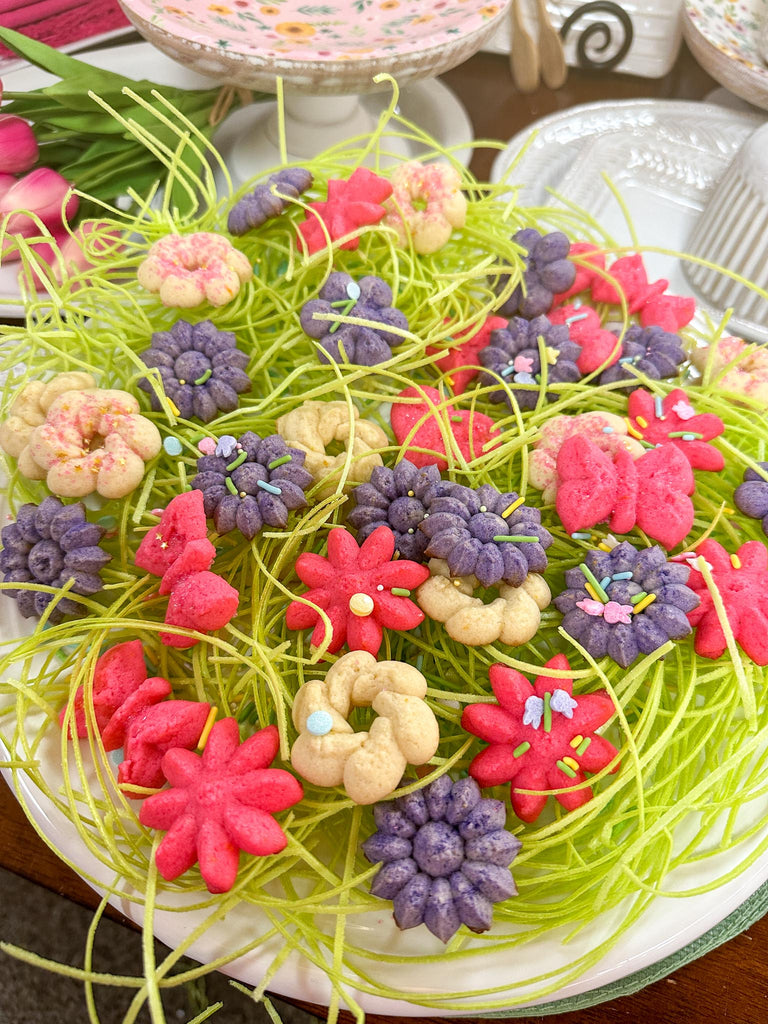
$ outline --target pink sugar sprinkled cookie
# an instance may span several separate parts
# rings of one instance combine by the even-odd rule
[[[411,161],[397,166],[391,175],[392,195],[385,205],[387,212],[384,223],[396,231],[400,246],[412,244],[414,251],[421,255],[431,254],[442,248],[449,240],[453,231],[464,226],[468,202],[461,191],[461,176],[455,168],[447,164],[422,164],[417,161]]]
[[[444,401],[437,389],[428,386],[408,387],[393,400],[390,419],[392,428],[398,443],[402,446],[407,443],[406,456],[418,468],[434,464],[442,471],[448,468],[443,430],[452,437],[452,443],[467,462],[471,462],[501,443],[496,425],[490,417],[478,412],[445,407]],[[417,402],[403,401],[417,398]]]
[[[157,293],[164,306],[179,308],[194,308],[206,301],[215,306],[223,306],[236,297],[242,284],[250,280],[254,274],[249,259],[223,236],[209,232],[197,232],[185,236],[170,234],[155,242],[137,271],[137,282],[152,293]]]
[[[162,760],[162,771],[172,788],[149,797],[142,805],[139,819],[143,826],[167,831],[155,854],[158,872],[167,880],[174,880],[199,862],[201,875],[211,893],[222,893],[231,890],[237,876],[241,850],[258,857],[278,853],[287,846],[287,837],[272,815],[298,803],[303,797],[303,787],[288,771],[268,767],[278,752],[279,738],[276,726],[268,726],[241,743],[236,719],[226,718],[214,724],[201,757],[185,749],[169,749]]]

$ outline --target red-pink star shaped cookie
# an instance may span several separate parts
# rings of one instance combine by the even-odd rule
[[[240,851],[262,856],[280,852],[287,844],[286,835],[271,815],[292,806],[303,798],[303,788],[288,771],[268,768],[277,753],[279,742],[276,726],[270,726],[261,730],[241,744],[237,720],[227,717],[214,725],[201,758],[189,750],[175,749],[166,752],[161,767],[172,788],[147,798],[139,815],[142,825],[167,831],[156,852],[157,869],[167,881],[178,877],[199,861],[201,874],[210,892],[221,893],[230,890],[237,876]]]
[[[761,541],[748,541],[732,556],[716,541],[708,538],[696,548],[696,558],[686,557],[691,570],[688,586],[696,592],[700,599],[700,605],[688,614],[689,621],[696,630],[694,646],[700,656],[715,659],[724,654],[727,644],[712,597],[703,575],[697,567],[697,558],[702,557],[710,565],[712,577],[725,607],[728,622],[736,640],[750,659],[760,666],[768,665],[768,549]]]
[[[455,333],[455,337],[460,343],[452,347],[447,355],[437,360],[436,365],[444,372],[450,372],[448,382],[455,394],[463,394],[472,380],[478,375],[481,369],[478,359],[478,353],[490,344],[491,331],[507,327],[508,320],[498,316],[491,316],[486,318],[478,328],[469,328],[464,331]],[[427,347],[427,354],[434,354],[440,347]]]
[[[565,810],[572,810],[588,802],[593,795],[590,787],[575,788],[586,781],[585,772],[596,773],[616,759],[618,752],[612,744],[594,733],[614,715],[613,701],[606,691],[573,697],[572,679],[548,677],[545,670],[569,671],[570,667],[566,657],[560,653],[548,661],[533,685],[519,672],[500,664],[491,665],[490,680],[498,704],[472,704],[463,712],[461,725],[464,729],[489,743],[488,747],[475,757],[468,770],[482,788],[511,783],[511,804],[518,817],[527,822],[534,822],[549,799],[546,793],[528,793],[523,790],[567,790],[554,795]],[[610,771],[618,771],[618,762]]]
[[[628,404],[628,416],[635,434],[641,435],[643,440],[656,445],[672,444],[679,449],[694,469],[720,471],[724,466],[724,458],[721,452],[707,442],[723,433],[725,428],[722,420],[714,414],[708,413],[697,414],[684,390],[676,389],[662,399],[656,400],[653,395],[643,389],[639,388],[630,394]]]
[[[321,227],[318,216],[322,221],[332,241],[342,237],[362,226],[376,224],[384,217],[386,211],[381,204],[392,194],[392,186],[390,182],[367,169],[360,167],[355,170],[348,180],[330,179],[328,183],[327,201],[310,203],[308,208],[316,212],[307,214],[306,219],[297,226],[310,254],[315,253],[327,245],[326,236]],[[358,248],[360,238],[356,236],[341,244],[341,248],[350,250]]]
[[[410,631],[423,621],[424,613],[409,597],[409,592],[422,584],[430,575],[427,567],[406,559],[392,560],[395,547],[394,533],[382,524],[359,546],[348,530],[341,528],[331,530],[328,537],[328,558],[309,552],[302,553],[296,561],[296,571],[302,581],[311,588],[303,596],[310,604],[294,601],[288,607],[285,620],[289,629],[314,628],[311,640],[312,646],[318,646],[325,640],[325,624],[317,609],[322,608],[330,619],[332,634],[327,652],[336,653],[346,642],[350,650],[365,650],[376,657],[383,638],[383,628]]]

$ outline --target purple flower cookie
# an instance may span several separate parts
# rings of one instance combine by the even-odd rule
[[[333,272],[319,292],[319,298],[307,301],[300,312],[301,327],[308,336],[319,341],[323,351],[320,355],[321,363],[342,362],[341,345],[347,361],[355,365],[372,366],[390,359],[391,348],[400,344],[403,339],[385,329],[390,326],[407,331],[408,321],[402,312],[392,306],[393,295],[389,286],[380,278],[370,275],[356,281],[344,272]],[[314,318],[316,313],[328,314],[335,313],[372,322],[379,326],[354,325]]]
[[[649,655],[671,639],[682,639],[692,631],[686,614],[698,606],[699,598],[687,584],[691,568],[686,564],[668,561],[664,550],[657,545],[639,550],[626,540],[609,551],[590,550],[581,566],[565,571],[567,589],[554,599],[554,605],[564,614],[563,629],[576,640],[596,659],[607,655],[626,669],[639,654]]]
[[[282,213],[288,204],[282,197],[274,194],[271,189],[273,185],[284,195],[296,198],[312,186],[313,176],[308,170],[301,168],[287,168],[270,176],[265,183],[260,184],[250,193],[242,197],[231,209],[228,218],[228,230],[232,235],[240,236]]]
[[[568,258],[571,243],[564,233],[557,231],[542,235],[532,227],[518,231],[512,239],[527,251],[524,263],[523,283],[518,284],[510,296],[497,312],[502,316],[511,317],[518,313],[525,318],[537,317],[548,312],[552,307],[554,294],[568,291],[575,281],[576,267]],[[497,296],[505,288],[509,279],[508,275],[499,278],[495,286]]]
[[[541,315],[531,321],[517,316],[510,320],[507,327],[492,331],[489,345],[478,353],[479,362],[488,372],[480,372],[479,379],[483,386],[497,384],[499,376],[506,380],[520,408],[525,410],[535,408],[540,393],[536,388],[529,389],[515,388],[513,384],[538,385],[543,378],[539,337],[543,340],[547,364],[547,383],[572,383],[579,380],[582,375],[576,363],[582,348],[571,340],[567,325],[552,325],[546,316]],[[489,400],[495,403],[506,401],[511,405],[508,393],[504,388],[489,393]],[[547,392],[546,399],[551,402],[558,397],[554,392]]]
[[[209,319],[193,325],[183,320],[178,320],[170,330],[153,334],[150,348],[139,355],[145,364],[158,369],[166,396],[174,402],[182,418],[187,419],[194,417],[208,423],[221,412],[232,412],[239,404],[238,394],[251,390],[251,382],[245,371],[249,357],[236,347],[236,338],[232,332],[220,331]],[[143,377],[137,385],[149,394],[152,410],[159,411],[161,405],[149,381]]]
[[[423,789],[393,801],[377,804],[373,810],[378,831],[361,845],[368,860],[382,865],[372,883],[371,894],[393,901],[395,923],[404,930],[423,924],[443,942],[448,942],[462,924],[475,932],[487,931],[492,924],[493,904],[516,895],[516,887],[508,867],[521,848],[520,841],[505,829],[506,809],[501,801],[482,797],[476,781],[468,777],[455,782],[446,774]]]
[[[763,471],[763,475],[750,468],[744,471],[744,482],[737,487],[734,494],[735,503],[742,513],[751,518],[761,519],[763,531],[768,535],[768,462],[757,463]]]
[[[217,532],[222,535],[237,528],[249,541],[265,526],[283,529],[286,525],[290,511],[306,506],[305,489],[312,483],[312,475],[304,468],[305,452],[289,447],[280,435],[274,434],[262,439],[258,434],[248,431],[236,438],[227,434],[219,438],[214,454],[201,457],[196,465],[198,470],[191,487],[203,491],[205,516],[213,519]]]
[[[69,595],[91,596],[103,588],[100,571],[112,558],[98,546],[106,530],[102,526],[87,521],[85,507],[81,502],[65,506],[57,497],[49,496],[38,505],[29,502],[19,508],[16,521],[1,530],[0,570],[6,583],[37,583],[60,589],[73,580],[67,596],[58,600],[49,617],[51,623],[58,623],[67,615],[75,615],[84,612],[83,606]],[[15,599],[20,612],[24,618],[43,614],[56,596],[50,593],[10,589],[3,592]]]
[[[542,573],[547,565],[546,549],[552,544],[552,535],[541,524],[541,515],[538,509],[523,504],[515,492],[500,493],[490,485],[483,485],[474,490],[458,484],[451,484],[445,493],[431,501],[429,518],[422,521],[419,528],[429,539],[426,555],[446,560],[452,577],[475,575],[482,586],[489,587],[503,581],[513,587],[521,586],[529,572]]]
[[[625,380],[632,384],[624,390],[630,391],[642,385],[628,367],[632,366],[648,378],[655,380],[667,379],[677,376],[679,366],[683,363],[686,357],[680,337],[657,326],[645,328],[636,324],[629,327],[623,337],[621,356],[618,361],[604,371],[600,377],[600,385]]]
[[[449,490],[452,485],[443,481],[435,464],[419,468],[404,458],[392,469],[383,466],[374,468],[369,481],[355,488],[353,495],[356,505],[349,514],[348,521],[357,532],[358,542],[362,542],[381,525],[387,525],[394,533],[396,549],[404,559],[422,562],[429,539],[419,528],[420,524],[429,517],[431,504],[439,495]]]

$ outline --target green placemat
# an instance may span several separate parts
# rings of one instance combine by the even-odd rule
[[[747,900],[714,928],[668,957],[643,969],[602,987],[578,995],[536,1006],[486,1014],[487,1018],[511,1018],[547,1016],[585,1008],[623,996],[630,995],[665,977],[681,967],[706,954],[747,929],[768,912],[768,882],[766,882]]]

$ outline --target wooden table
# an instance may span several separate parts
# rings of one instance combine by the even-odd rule
[[[746,932],[710,954],[636,994],[584,1010],[537,1019],[557,1024],[763,1024],[768,1020],[768,916]],[[480,54],[441,77],[462,100],[473,123],[476,137],[506,139],[544,115],[579,104],[608,99],[654,98],[700,99],[717,86],[684,49],[672,71],[661,80],[592,72],[571,71],[565,86],[556,92],[542,89],[525,96],[515,92],[505,56]],[[91,907],[97,902],[92,890],[53,854],[30,825],[4,782],[0,781],[0,865],[67,898]],[[481,179],[487,178],[496,152],[486,150],[475,153],[471,169]],[[368,1024],[403,1021],[399,1018],[368,1015]],[[320,1018],[325,1016],[321,1008],[306,1006]],[[419,1018],[427,1024],[435,1024],[439,1017]]]

